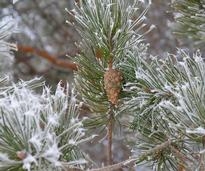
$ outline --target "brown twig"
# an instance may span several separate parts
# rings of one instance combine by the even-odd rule
[[[41,50],[39,50],[29,46],[26,46],[18,45],[18,49],[20,52],[27,53],[31,53],[36,55],[42,58],[47,60],[53,64],[62,68],[66,69],[77,70],[77,65],[71,62],[66,60],[58,59],[58,58],[54,56],[49,54],[48,52]]]
[[[112,136],[113,132],[113,106],[114,108],[113,104],[110,103],[110,109],[108,113],[109,117],[108,115],[109,118],[108,123],[107,129],[108,127],[108,150],[107,148],[108,152],[108,165],[112,165],[113,164],[112,157],[112,140],[113,136],[112,138],[113,134]],[[113,65],[112,47],[111,38],[110,40],[110,48],[109,46],[110,52],[110,59],[108,65],[109,65],[109,69],[112,69]]]
[[[92,171],[112,171],[117,170],[126,166],[130,164],[135,163],[136,159],[130,159],[126,160],[122,162],[116,164],[101,168],[93,169],[89,170]]]
[[[120,162],[116,164],[110,165],[105,167],[93,169],[89,169],[86,171],[114,171],[125,167],[129,165],[134,164],[137,162],[135,161],[139,161],[143,159],[152,154],[164,149],[170,147],[171,143],[171,140],[167,140],[167,141],[159,145],[158,145],[152,149],[149,150],[145,152],[139,156],[137,157],[133,157],[124,161]],[[70,171],[74,171],[72,170],[73,168],[71,169],[68,168],[67,170]],[[79,169],[79,171],[84,171],[81,169]],[[76,169],[77,169],[79,168],[74,168]]]
[[[108,160],[108,165],[112,165],[113,164],[112,155],[112,139],[113,129],[112,131],[113,127],[113,106],[111,103],[110,108],[110,109],[108,113],[109,117],[108,124],[108,146],[107,151],[108,149],[107,153],[108,155],[107,154]]]
[[[170,146],[171,142],[171,140],[167,140],[167,141],[161,144],[150,150],[149,150],[142,154],[138,157],[133,157],[131,158],[116,164],[108,166],[102,168],[92,169],[89,171],[114,171],[127,166],[133,164],[135,164],[138,159],[139,161],[152,154],[159,151],[160,150],[162,150]]]

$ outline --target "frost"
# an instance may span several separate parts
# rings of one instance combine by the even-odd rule
[[[70,139],[68,143],[72,145],[75,145],[76,143],[72,138],[71,141]]]
[[[166,90],[171,91],[172,90],[172,86],[166,84],[164,87]]]
[[[42,145],[40,135],[34,135],[36,136],[32,136],[29,141],[29,142],[33,144],[33,145],[37,151],[38,153],[41,149]]]
[[[50,147],[49,148],[43,155],[45,158],[46,159],[52,163],[56,166],[59,166],[60,162],[58,161],[60,157],[61,153],[58,148],[57,145],[58,144],[54,144]]]
[[[51,93],[50,88],[44,87],[41,95],[36,94],[34,91],[27,87],[31,82],[23,82],[11,85],[10,90],[12,87],[12,93],[5,94],[3,97],[0,97],[0,108],[1,112],[0,123],[0,130],[3,131],[5,127],[12,133],[15,129],[15,133],[8,136],[7,133],[1,135],[0,142],[4,148],[7,148],[7,143],[11,139],[7,140],[9,136],[13,136],[16,141],[22,143],[19,145],[26,147],[25,154],[22,158],[23,164],[22,168],[28,171],[35,167],[32,165],[41,165],[43,167],[48,165],[48,160],[50,164],[49,168],[58,167],[56,168],[61,168],[63,162],[68,166],[70,161],[61,160],[60,156],[68,155],[77,159],[82,157],[81,152],[80,154],[78,144],[92,139],[92,137],[86,137],[82,122],[78,117],[79,116],[79,112],[77,100],[72,99],[76,97],[73,90],[70,96],[68,90],[58,86],[54,94]],[[0,159],[5,161],[9,158],[6,156],[11,156],[20,150],[15,148],[17,146],[13,146],[14,151],[9,152],[5,154],[0,150]],[[12,161],[12,164],[19,165],[19,160],[17,161]],[[9,161],[5,165],[9,165]],[[63,144],[58,142],[65,142]],[[32,86],[35,87],[34,83]]]
[[[162,101],[159,103],[159,106],[164,107],[165,107],[165,108],[169,106],[173,106],[173,105],[170,101],[166,100]]]
[[[150,27],[150,31],[157,28],[156,27],[155,25],[151,25]]]
[[[139,2],[145,3],[145,0],[139,0]]]
[[[185,62],[178,62],[178,64],[179,64],[184,67],[185,67]]]
[[[183,14],[177,12],[173,14],[175,15],[174,16],[176,19],[179,18],[183,17]]]
[[[84,128],[78,128],[78,131],[81,133],[83,133],[87,130]]]
[[[84,159],[79,159],[81,160],[77,160],[69,162],[70,165],[77,165],[82,164],[80,165],[85,164],[88,162]]]
[[[205,129],[201,127],[199,127],[197,128],[192,130],[188,129],[187,128],[186,133],[191,134],[198,134],[205,135]]]
[[[27,154],[27,156],[23,161],[23,169],[27,169],[25,170],[30,171],[31,169],[31,164],[34,163],[37,165],[37,161],[36,160],[31,154]]]
[[[184,83],[186,84],[181,85],[182,90],[186,90],[189,86],[189,83]]]
[[[48,123],[54,126],[56,126],[60,123],[58,123],[58,118],[57,114],[52,115],[54,116],[50,115],[48,118]]]

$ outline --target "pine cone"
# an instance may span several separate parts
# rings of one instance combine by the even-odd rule
[[[109,69],[109,70],[105,72],[104,77],[104,87],[106,91],[108,98],[108,99],[112,104],[116,105],[118,101],[119,96],[121,89],[121,85],[123,78],[123,77],[120,71],[116,69]]]

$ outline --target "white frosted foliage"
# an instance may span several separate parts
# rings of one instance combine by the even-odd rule
[[[55,166],[59,166],[60,164],[60,162],[58,161],[61,154],[61,153],[58,148],[57,145],[58,144],[53,144],[50,148],[49,146],[49,150],[48,148],[43,155],[45,158],[46,159],[50,162],[54,164]]]
[[[1,94],[0,99],[0,141],[3,145],[0,148],[0,169],[6,167],[10,168],[10,167],[21,164],[24,170],[31,171],[35,168],[39,171],[44,168],[51,168],[51,170],[60,169],[64,167],[65,164],[68,168],[70,163],[80,165],[79,161],[75,162],[72,158],[80,159],[82,156],[78,145],[91,138],[85,137],[85,130],[81,121],[78,118],[79,112],[77,101],[72,99],[75,97],[73,90],[69,96],[69,91],[62,88],[60,83],[57,87],[56,92],[52,94],[49,88],[45,87],[44,86],[42,94],[36,94],[34,91],[27,87],[28,82],[23,82],[20,84],[14,84],[8,88],[13,91],[7,93]],[[16,156],[16,160],[10,160],[14,153]],[[14,146],[10,144],[10,136],[12,139]],[[20,149],[16,148],[15,144],[19,144]],[[4,132],[4,131],[6,127],[10,131]],[[71,158],[67,158],[66,155],[71,156]],[[3,79],[0,83],[5,81]],[[13,151],[10,150],[10,146]],[[79,158],[75,157],[79,156]]]
[[[23,161],[23,169],[30,171],[31,169],[31,165],[34,164],[32,163],[37,164],[37,162],[35,158],[30,154],[29,153]]]

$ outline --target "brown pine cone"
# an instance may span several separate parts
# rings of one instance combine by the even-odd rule
[[[108,99],[112,104],[117,105],[118,99],[119,99],[119,95],[121,90],[121,85],[123,78],[122,74],[119,70],[115,69],[109,69],[109,70],[105,72],[104,77],[104,87],[106,91],[108,98]]]

